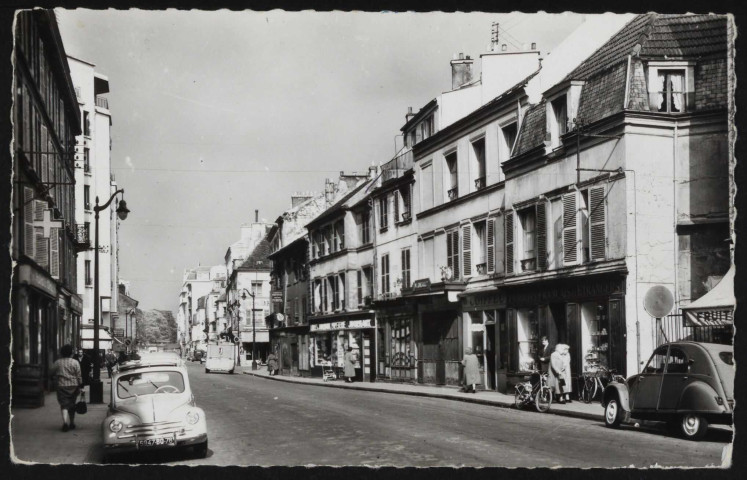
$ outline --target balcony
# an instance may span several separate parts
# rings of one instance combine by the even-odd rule
[[[484,189],[486,185],[486,180],[485,176],[483,176],[476,179],[475,180],[475,189],[479,191],[480,190]]]
[[[407,222],[411,220],[411,212],[409,211],[403,211],[401,215],[401,221],[403,222]]]
[[[476,265],[476,270],[478,275],[485,275],[487,272],[487,264],[485,263],[481,263]]]
[[[408,170],[412,168],[413,164],[413,155],[412,150],[409,150],[397,156],[382,166],[382,183],[385,183],[389,181],[400,177]]]
[[[90,236],[90,224],[84,223],[86,224],[75,224],[75,248],[78,252],[89,249],[91,247]]]
[[[109,108],[108,102],[108,98],[101,96],[96,96],[95,102],[97,107],[103,108],[108,110]]]
[[[458,187],[451,188],[453,189],[448,190],[447,194],[450,201],[452,201],[458,198]]]

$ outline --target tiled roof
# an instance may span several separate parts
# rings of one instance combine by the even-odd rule
[[[625,98],[625,90],[627,67],[627,62],[622,62],[598,75],[591,78],[584,84],[578,108],[578,117],[583,123],[588,124],[622,111]]]
[[[316,224],[332,215],[333,214],[343,209],[346,204],[353,198],[352,204],[357,203],[357,199],[353,199],[354,196],[360,192],[366,186],[372,181],[370,179],[362,182],[345,195],[334,204],[306,225],[307,227]],[[366,192],[364,191],[361,196],[364,196]]]
[[[627,56],[633,53],[635,46],[640,44],[640,57],[668,57],[672,58],[695,57],[725,52],[727,47],[726,16],[704,15],[679,15],[645,14],[635,17],[607,42],[568,75],[564,80],[585,80],[603,70],[626,60]]]
[[[518,156],[544,143],[545,137],[546,111],[545,101],[544,100],[539,103],[530,107],[525,114],[512,156]]]
[[[269,256],[271,252],[270,243],[264,237],[244,262],[240,265],[239,269],[260,270],[270,270],[270,265]]]

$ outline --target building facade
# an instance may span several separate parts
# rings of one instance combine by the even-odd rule
[[[14,404],[38,405],[43,402],[43,389],[49,386],[49,368],[59,355],[59,347],[66,343],[76,345],[83,306],[77,288],[76,256],[83,243],[77,235],[74,148],[75,136],[81,132],[80,116],[64,48],[53,12],[47,9],[19,12],[16,22],[14,59],[14,88],[13,121],[14,125],[13,162],[14,175],[13,196],[13,231],[12,258],[15,264],[11,294],[12,311],[11,328],[13,339],[13,392]]]

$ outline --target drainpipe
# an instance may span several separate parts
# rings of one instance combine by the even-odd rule
[[[673,140],[673,246],[674,284],[675,312],[680,303],[678,288],[678,276],[679,272],[678,257],[677,217],[677,165],[678,157],[677,153],[678,133],[678,122],[676,119],[674,123]]]
[[[633,176],[634,212],[634,240],[635,262],[635,295],[634,293],[636,309],[635,307],[636,325],[636,352],[637,358],[636,365],[637,373],[640,373],[641,357],[640,328],[638,294],[638,281],[639,271],[638,273],[637,250],[638,245],[637,236],[637,197],[636,178],[635,171],[631,169],[625,169],[624,172],[631,172]]]

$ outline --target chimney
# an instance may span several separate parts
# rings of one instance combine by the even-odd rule
[[[258,223],[259,221],[258,213],[258,209],[255,209],[255,223]]]
[[[414,116],[412,106],[408,107],[408,111],[406,115],[406,123]]]
[[[377,173],[377,167],[375,166],[370,166],[368,167],[369,171],[369,177],[370,179],[374,179],[376,177]]]
[[[468,56],[465,57],[463,53],[460,53],[450,62],[452,71],[452,91],[468,83],[472,80],[472,66],[473,60]]]
[[[325,179],[325,201],[327,206],[329,206],[333,203],[335,191],[335,186],[333,182],[329,179]]]
[[[299,205],[312,198],[315,196],[314,192],[296,192],[291,195],[291,208],[294,208]]]

